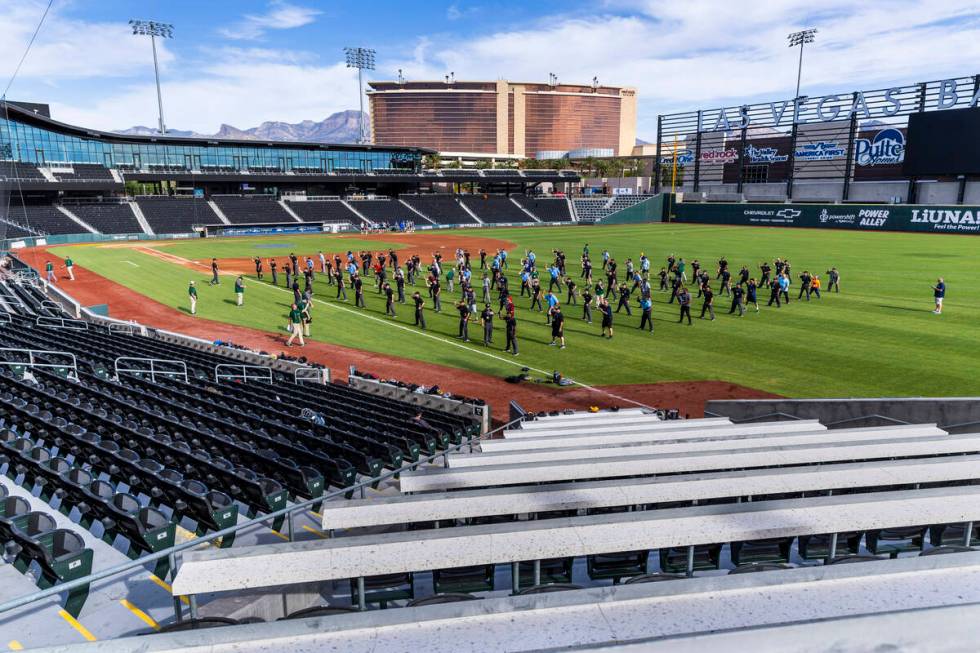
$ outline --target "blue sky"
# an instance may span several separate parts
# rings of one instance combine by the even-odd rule
[[[213,133],[223,122],[245,129],[266,120],[319,120],[336,111],[358,106],[355,75],[344,66],[342,48],[350,44],[376,48],[378,67],[369,79],[393,79],[400,67],[410,79],[439,79],[452,70],[458,79],[546,80],[550,71],[564,81],[587,82],[596,74],[602,82],[637,87],[640,100],[638,134],[647,141],[655,138],[657,113],[792,96],[797,54],[786,47],[786,33],[805,27],[818,27],[817,42],[805,53],[804,91],[812,94],[887,86],[980,73],[980,7],[975,0],[778,0],[747,2],[712,0],[496,1],[340,2],[289,0],[150,0],[137,3],[118,0],[57,0],[8,97],[50,103],[57,119],[102,129],[155,124],[156,110],[149,42],[129,34],[128,18],[142,18],[174,23],[177,37],[161,45],[165,114],[169,127]],[[0,80],[5,86],[47,2],[42,0],[0,0]]]

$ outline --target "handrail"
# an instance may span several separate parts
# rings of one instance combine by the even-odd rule
[[[110,334],[115,332],[128,333],[132,335],[136,335],[139,332],[140,328],[139,324],[110,322],[106,325]]]
[[[0,605],[0,614],[71,590],[89,584],[138,568],[142,568],[147,564],[168,557],[172,574],[176,575],[177,568],[175,555],[184,551],[254,526],[285,516],[289,541],[293,541],[293,513],[358,489],[363,492],[364,488],[414,469],[423,462],[432,462],[441,457],[448,463],[447,455],[469,446],[471,451],[474,444],[505,430],[518,420],[513,420],[481,435],[471,437],[449,448],[404,465],[398,468],[323,495],[294,504],[212,533],[203,535],[171,547],[88,575],[35,593],[6,601]],[[178,620],[182,618],[179,598],[174,598],[174,607]]]
[[[155,383],[157,374],[168,377],[183,377],[185,383],[189,383],[189,378],[185,361],[162,359],[135,357],[117,357],[114,362],[114,367],[117,378],[120,373],[141,374],[149,373],[151,380]],[[120,368],[120,361],[129,362],[149,362],[149,369],[143,369],[135,367],[125,368]],[[164,363],[173,365],[178,367],[182,371],[170,370],[159,370],[155,367],[157,363]]]
[[[225,380],[234,380],[239,379],[246,384],[250,379],[253,380],[273,383],[273,378],[272,369],[268,367],[242,364],[217,364],[214,371],[216,383]],[[222,371],[225,369],[229,371]]]
[[[71,359],[70,367],[74,370],[76,378],[78,377],[77,359],[74,353],[50,350],[41,350],[21,348],[0,348],[0,352],[14,352],[27,353],[28,357],[28,361],[16,361],[0,360],[0,365],[13,366],[22,365],[30,367],[49,368],[63,368],[70,365],[67,363],[43,363],[35,361],[35,354],[41,354],[65,356]]]
[[[42,315],[36,318],[36,325],[41,327],[60,328],[72,330],[88,330],[88,322],[80,320]]]
[[[325,368],[303,367],[297,367],[294,371],[294,383],[299,384],[303,382],[314,382],[320,384],[326,384],[330,382],[329,373],[329,369]]]

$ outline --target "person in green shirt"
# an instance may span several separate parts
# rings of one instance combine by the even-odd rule
[[[293,303],[289,312],[289,317],[291,333],[290,337],[286,341],[286,346],[291,347],[294,339],[298,338],[300,346],[305,346],[305,343],[302,331],[303,315],[297,304]]]
[[[47,283],[56,284],[56,279],[54,270],[54,266],[51,261],[47,261],[45,266]]]
[[[64,263],[67,272],[70,280],[74,282],[75,278],[73,272],[73,262],[70,257],[66,257]]]
[[[234,289],[237,299],[237,307],[242,307],[243,306],[245,286],[243,276],[238,276],[235,282]]]
[[[189,284],[188,292],[190,304],[190,313],[194,316],[196,313],[196,309],[197,299],[198,295],[195,283],[192,279]]]
[[[454,282],[455,274],[454,269],[450,267],[446,273],[447,287],[449,292],[452,293],[454,289]]]

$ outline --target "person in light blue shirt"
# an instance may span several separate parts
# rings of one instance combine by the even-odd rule
[[[521,290],[520,295],[521,297],[525,296],[525,291],[530,296],[530,280],[531,276],[528,270],[525,269],[520,275],[521,283]]]
[[[550,275],[549,292],[552,291],[554,286],[557,285],[561,288],[561,273],[559,269],[556,265],[551,265],[548,269]]]
[[[790,281],[788,275],[784,274],[779,277],[779,287],[780,289],[779,294],[783,299],[783,303],[788,304],[789,300],[788,289],[790,285]]]
[[[532,267],[535,265],[536,259],[536,255],[533,251],[529,251],[527,257]]]
[[[501,267],[506,268],[507,266],[507,252],[504,250],[500,250],[499,254],[501,261]]]
[[[641,322],[638,329],[643,330],[646,326],[648,332],[652,333],[654,328],[652,318],[652,299],[649,297],[645,297],[640,300],[640,305],[642,312]]]
[[[546,324],[550,324],[552,310],[551,309],[559,304],[559,299],[550,289],[545,296],[545,301],[547,302],[546,319]]]

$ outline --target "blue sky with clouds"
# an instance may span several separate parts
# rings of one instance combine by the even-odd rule
[[[596,74],[602,82],[637,87],[640,100],[639,137],[654,140],[658,112],[792,96],[797,54],[786,47],[786,33],[805,27],[818,27],[818,39],[805,56],[804,93],[837,92],[980,73],[980,5],[974,0],[771,0],[764,2],[709,0],[502,1],[421,1],[185,0],[57,0],[10,94],[10,98],[51,103],[57,119],[103,129],[155,124],[156,110],[149,43],[131,34],[126,22],[133,17],[174,23],[177,37],[160,48],[167,126],[213,133],[222,122],[245,128],[267,120],[321,119],[336,111],[357,106],[356,75],[344,66],[342,48],[351,44],[376,48],[378,65],[370,79],[393,79],[400,67],[410,79],[440,79],[452,69],[458,79],[546,80],[551,71],[564,81],[587,82]],[[0,80],[5,85],[45,6],[46,0],[0,0]]]

